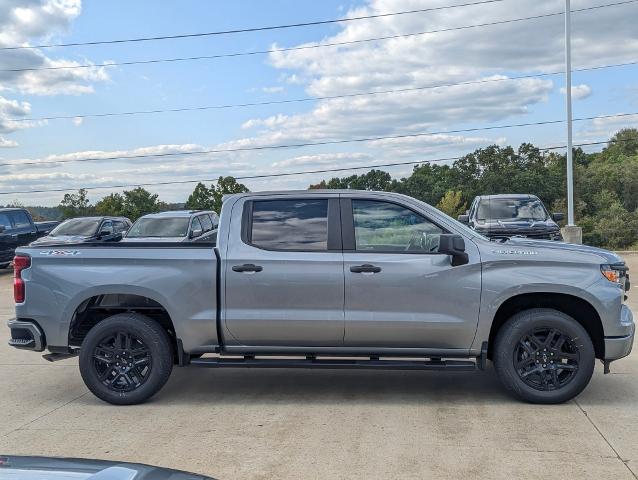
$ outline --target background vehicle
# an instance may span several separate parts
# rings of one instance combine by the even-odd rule
[[[194,211],[169,211],[160,213],[145,215],[137,220],[127,233],[124,239],[125,242],[146,242],[150,241],[169,242],[202,242],[215,241],[219,222],[219,218],[216,212]]]
[[[79,353],[80,370],[87,387],[99,398],[118,405],[142,402],[165,385],[174,364],[214,367],[368,368],[458,370],[482,368],[491,357],[506,388],[528,402],[561,403],[580,393],[590,380],[596,358],[603,360],[607,371],[610,362],[630,354],[635,329],[632,314],[624,301],[629,284],[626,265],[617,254],[596,248],[515,238],[500,246],[421,201],[395,193],[313,190],[298,192],[236,194],[224,200],[217,243],[106,243],[102,245],[19,249],[15,261],[14,293],[17,319],[9,322],[12,346],[39,351],[49,348],[51,360]]]
[[[119,241],[131,226],[131,222],[128,218],[122,217],[79,217],[64,221],[52,230],[48,235],[41,238],[32,243],[32,245],[63,244],[69,244],[87,242],[96,242]]]
[[[47,221],[49,222],[34,222],[28,210],[21,208],[0,208],[0,268],[4,268],[9,265],[13,257],[15,249],[20,246],[26,245],[40,237],[49,233],[59,222]]]
[[[519,236],[538,239],[557,240],[562,240],[560,229],[556,222],[563,219],[563,213],[554,213],[550,215],[540,199],[534,195],[524,194],[501,194],[497,195],[487,195],[475,197],[466,215],[460,215],[458,220],[468,225],[480,233],[491,238],[506,238],[514,236]]]
[[[82,480],[96,478],[107,480],[152,480],[156,479],[177,480],[212,480],[211,478],[201,475],[159,467],[134,463],[83,459],[0,455],[0,478],[19,480],[45,479],[50,480]]]

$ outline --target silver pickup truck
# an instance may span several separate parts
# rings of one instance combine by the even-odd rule
[[[50,361],[79,354],[80,372],[88,388],[98,397],[113,404],[134,404],[148,399],[166,383],[174,365],[210,367],[351,368],[446,370],[484,369],[489,358],[506,388],[523,400],[539,403],[561,403],[580,393],[591,379],[596,358],[602,360],[607,373],[610,362],[630,354],[635,328],[631,311],[624,303],[630,279],[624,261],[612,251],[557,242],[519,238],[493,242],[421,201],[391,192],[311,191],[234,194],[224,200],[216,243],[126,243],[69,245],[19,248],[15,261],[16,318],[9,322],[13,347],[51,352],[45,355]]]

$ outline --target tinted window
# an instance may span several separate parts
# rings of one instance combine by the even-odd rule
[[[64,236],[90,236],[95,234],[99,224],[99,219],[72,219],[64,222],[59,225],[50,232],[49,236],[53,237]]]
[[[416,253],[435,252],[438,248],[440,234],[444,233],[442,229],[422,216],[411,210],[395,204],[380,201],[352,200],[355,231],[356,249],[361,251],[410,252]]]
[[[12,227],[11,223],[8,217],[8,215],[1,213],[0,214],[0,226],[2,226],[7,230],[11,229]]]
[[[11,217],[12,216],[15,228],[23,228],[32,226],[26,213],[22,211],[10,212]]]
[[[113,221],[114,228],[114,232],[117,233],[124,232],[122,231],[126,230],[127,226],[124,222],[120,221]]]
[[[203,215],[199,217],[198,217],[202,225],[204,232],[208,232],[208,231],[212,230],[213,226],[212,222],[209,216],[207,215]]]
[[[255,245],[266,249],[289,250],[327,250],[328,228],[328,200],[273,200],[271,201],[257,201],[253,202],[251,242]]]
[[[202,226],[197,216],[196,218],[193,218],[191,226],[191,231],[199,230],[203,231]]]
[[[219,219],[218,215],[214,214],[211,214],[210,217],[214,228],[217,228],[219,223]]]
[[[165,217],[161,218],[141,218],[131,227],[126,236],[127,238],[156,237],[185,237],[187,234],[189,219],[185,217]]]

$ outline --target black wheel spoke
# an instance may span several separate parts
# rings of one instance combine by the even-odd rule
[[[521,380],[528,385],[538,390],[545,391],[556,390],[562,388],[570,382],[577,373],[580,355],[574,341],[567,335],[556,328],[547,327],[535,329],[522,336],[514,348],[514,366]]]
[[[93,362],[99,381],[113,391],[122,392],[130,392],[140,387],[148,379],[152,365],[151,352],[142,340],[129,332],[119,331],[113,335],[107,337],[95,347],[92,353]]]

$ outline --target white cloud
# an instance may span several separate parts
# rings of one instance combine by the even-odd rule
[[[17,142],[13,140],[10,140],[0,136],[0,148],[13,148],[18,146]]]
[[[283,169],[291,167],[321,166],[323,167],[335,165],[344,165],[346,161],[348,165],[357,164],[363,162],[369,163],[372,157],[368,154],[357,152],[341,152],[339,153],[326,153],[310,155],[305,155],[274,162],[270,165],[275,168]]]
[[[270,86],[268,87],[263,87],[262,90],[265,93],[273,94],[274,93],[280,93],[285,91],[283,90],[285,90],[283,86]]]
[[[581,84],[572,86],[572,98],[578,100],[584,99],[592,95],[592,90],[590,86],[585,84]],[[564,95],[566,94],[566,90],[565,86],[560,88],[560,93]]]
[[[80,126],[83,124],[84,120],[84,118],[82,117],[76,117],[72,119],[72,123],[76,126]]]

